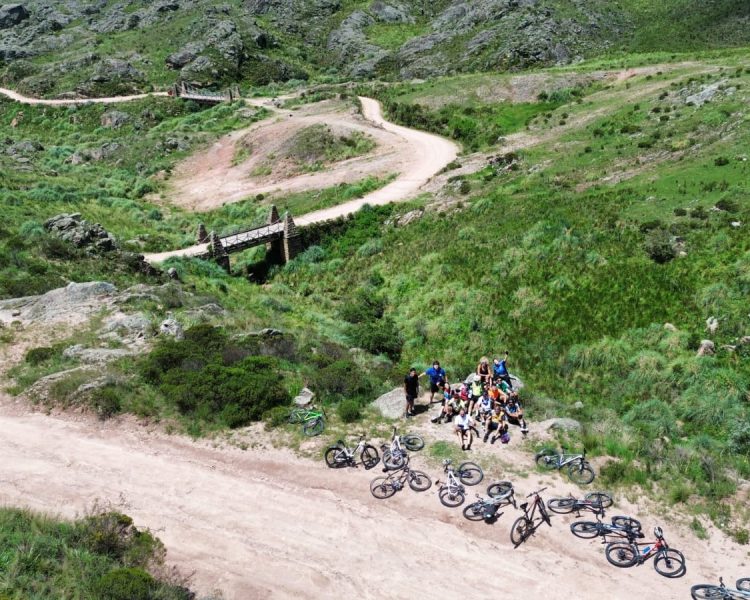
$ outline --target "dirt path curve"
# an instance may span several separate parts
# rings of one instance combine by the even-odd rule
[[[362,197],[336,206],[295,217],[295,222],[302,226],[324,221],[351,214],[357,211],[366,204],[379,205],[404,201],[414,197],[424,185],[458,155],[459,147],[451,141],[437,135],[393,124],[384,119],[379,101],[360,96],[364,118],[374,126],[398,138],[398,145],[393,145],[398,154],[390,157],[391,162],[395,159],[401,173],[388,185]],[[171,257],[180,256],[194,256],[206,252],[207,244],[200,244],[179,250],[145,255],[146,260],[152,263],[159,263]],[[213,179],[210,173],[203,173],[198,183],[209,195],[211,189],[224,184],[225,170],[217,169],[214,174],[219,180]],[[294,186],[294,181],[301,179],[309,179],[309,175],[286,182],[277,182],[271,187],[284,188],[288,184]],[[228,200],[238,200],[247,195],[247,191],[238,195],[234,191]],[[220,206],[224,197],[212,199],[211,207]],[[379,135],[381,144],[387,139]],[[201,204],[203,210],[209,207]]]
[[[0,94],[20,103],[32,105],[39,105],[60,106],[95,103],[104,104],[113,104],[131,101],[146,98],[153,96],[167,96],[167,92],[156,92],[125,96],[76,99],[41,99],[28,97],[9,89],[0,87]]]
[[[510,508],[494,526],[465,521],[459,510],[441,507],[434,489],[419,495],[407,489],[388,501],[377,501],[369,494],[368,481],[380,473],[331,471],[319,462],[304,461],[285,452],[218,448],[177,436],[169,436],[124,422],[103,423],[35,414],[13,414],[6,404],[0,411],[0,502],[71,516],[82,513],[98,498],[131,515],[138,526],[149,526],[168,546],[168,562],[187,572],[195,571],[193,586],[203,594],[220,588],[227,600],[295,598],[419,598],[429,589],[433,598],[488,598],[488,577],[522,591],[526,598],[593,600],[597,598],[628,599],[635,597],[684,598],[691,582],[717,572],[719,562],[742,558],[717,546],[709,557],[689,553],[689,577],[673,581],[657,576],[651,565],[623,571],[608,566],[599,543],[574,539],[566,529],[570,518],[553,516],[553,528],[543,527],[526,545],[514,550],[507,535],[517,513]],[[667,527],[670,543],[685,550],[685,541]],[[525,493],[537,484],[535,476],[519,485]],[[446,564],[465,567],[457,570],[446,568]],[[707,563],[699,572],[697,562]]]

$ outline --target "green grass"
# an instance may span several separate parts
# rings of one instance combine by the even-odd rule
[[[294,216],[338,205],[351,200],[360,198],[383,187],[392,181],[397,175],[392,175],[384,178],[369,176],[357,182],[349,184],[342,184],[329,188],[297,193],[273,201],[281,211],[290,211]]]
[[[0,597],[9,599],[74,598],[106,598],[112,600],[145,600],[158,597],[167,600],[186,600],[191,595],[185,587],[155,579],[146,570],[163,565],[165,550],[160,541],[148,532],[137,529],[128,516],[117,513],[95,513],[72,522],[54,519],[29,511],[10,508],[0,508]]]
[[[422,24],[396,23],[377,23],[368,27],[365,32],[369,41],[374,44],[388,50],[395,50],[411,39],[427,33],[428,29],[426,25]]]

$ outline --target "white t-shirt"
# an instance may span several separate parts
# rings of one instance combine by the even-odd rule
[[[465,416],[457,415],[454,419],[454,425],[458,428],[467,429],[470,425],[471,419],[468,414],[463,415]]]

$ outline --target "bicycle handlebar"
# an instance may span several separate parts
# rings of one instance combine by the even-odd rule
[[[532,496],[537,495],[546,490],[547,488],[546,486],[538,490],[527,495],[526,498],[530,498]]]

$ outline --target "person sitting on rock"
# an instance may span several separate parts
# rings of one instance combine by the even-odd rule
[[[470,449],[473,442],[473,435],[472,431],[473,427],[473,421],[465,409],[461,408],[459,414],[454,419],[454,430],[461,443],[462,450]],[[466,442],[468,436],[468,445]]]
[[[519,425],[523,434],[527,434],[528,430],[527,423],[524,417],[524,412],[517,398],[511,398],[507,403],[505,407],[505,412],[508,418],[508,422],[515,425]]]
[[[489,394],[489,390],[485,389],[477,404],[477,414],[479,422],[486,427],[486,421],[489,417],[493,409],[493,402]]]
[[[438,415],[430,421],[434,423],[442,423],[444,417],[446,422],[451,422],[453,418],[459,411],[458,395],[456,391],[451,390],[449,385],[445,385],[444,399]]]
[[[482,384],[487,384],[491,382],[492,376],[492,371],[489,364],[489,359],[485,356],[483,356],[477,366],[476,370],[476,374],[480,377]]]
[[[491,444],[494,444],[499,437],[508,431],[508,425],[507,416],[504,410],[500,409],[493,409],[490,417],[488,420],[483,440],[486,443],[491,433],[495,432],[491,440]]]
[[[507,368],[507,364],[509,353],[505,351],[503,359],[495,358],[493,361],[493,376],[496,383],[505,382],[512,391],[513,388],[510,376]]]

